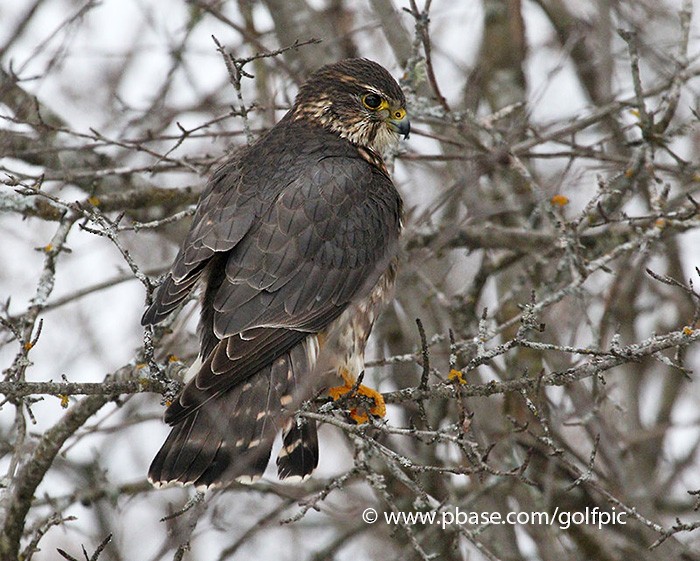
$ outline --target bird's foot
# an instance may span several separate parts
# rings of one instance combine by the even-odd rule
[[[345,383],[341,386],[334,386],[327,391],[334,401],[338,400],[342,397],[347,397],[353,405],[358,405],[351,408],[349,413],[351,418],[358,424],[369,422],[369,415],[381,417],[384,417],[386,413],[386,405],[383,397],[379,392],[367,386],[362,385],[358,385],[346,371],[342,369],[341,374]]]

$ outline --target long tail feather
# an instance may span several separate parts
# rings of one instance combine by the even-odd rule
[[[198,486],[226,485],[236,481],[251,482],[259,478],[265,470],[269,460],[274,439],[278,431],[284,426],[285,430],[283,447],[277,462],[279,475],[282,479],[293,476],[305,477],[316,467],[318,460],[318,442],[315,423],[307,422],[298,425],[290,416],[302,400],[310,397],[308,385],[298,383],[311,369],[315,353],[309,351],[310,342],[304,341],[246,380],[214,396],[206,396],[206,401],[200,404],[193,404],[189,414],[181,416],[153,461],[149,471],[149,478],[156,486],[171,483],[193,483]],[[201,368],[211,368],[211,361],[205,361]],[[191,383],[196,383],[197,375]]]

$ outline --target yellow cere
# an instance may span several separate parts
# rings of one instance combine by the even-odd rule
[[[386,111],[390,113],[389,119],[398,121],[403,119],[406,115],[406,111],[404,108],[392,109],[388,101],[378,94],[372,93],[367,93],[362,96],[362,102],[365,107],[374,111]]]

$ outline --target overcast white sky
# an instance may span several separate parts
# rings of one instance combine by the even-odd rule
[[[64,118],[74,130],[86,132],[95,128],[107,136],[120,134],[127,120],[119,112],[123,103],[136,116],[138,108],[147,108],[167,70],[170,50],[182,36],[189,9],[184,2],[155,0],[103,0],[73,29],[58,26],[84,2],[49,0],[40,7],[38,15],[5,59],[21,77],[38,76],[22,85]],[[30,355],[34,365],[28,372],[28,380],[58,380],[64,374],[72,381],[101,381],[105,374],[131,361],[142,340],[141,317],[145,296],[143,287],[134,279],[46,314],[40,342]],[[533,121],[546,124],[584,113],[588,104],[556,42],[554,33],[537,6],[525,0],[525,14],[531,53],[527,67]],[[447,100],[459,99],[466,75],[477,55],[483,15],[479,1],[435,0],[431,20],[435,69]],[[36,288],[36,280],[42,265],[42,254],[34,249],[47,245],[56,227],[38,220],[23,221],[10,214],[0,215],[0,301],[11,297],[10,314],[24,311]],[[53,300],[127,272],[126,264],[108,240],[75,229],[68,240],[72,253],[61,256]],[[186,72],[178,72],[167,102],[184,105],[227,83],[227,73],[211,39],[212,33],[226,44],[238,41],[224,25],[209,17],[208,23],[197,27],[186,58]],[[157,420],[108,436],[113,442],[100,464],[110,467],[108,477],[114,484],[143,479],[151,458],[167,433],[167,426]],[[114,536],[133,559],[151,559],[159,543],[149,538],[163,527],[141,500],[125,506],[121,536]],[[279,529],[279,543],[274,543],[275,533],[268,533],[257,554],[261,560],[274,551],[283,559],[295,559],[297,543],[287,541],[294,529]],[[30,3],[26,0],[0,2],[0,44],[4,44]],[[572,212],[584,205],[595,186],[595,168],[582,170],[577,185],[562,185],[563,190],[572,200]],[[133,247],[135,257],[141,265],[168,264],[177,248],[163,248],[155,242],[149,247]],[[32,431],[43,432],[63,413],[57,399],[49,397],[33,407],[38,422]],[[401,73],[388,48],[377,40],[377,34],[370,31],[363,55],[380,61],[398,77]],[[104,99],[110,89],[103,87],[128,55],[137,57],[119,92],[120,99]],[[395,176],[415,205],[423,201],[419,181],[398,164]],[[256,519],[243,515],[267,499],[251,492],[233,519],[222,522],[245,527]],[[140,396],[130,402],[130,414],[157,415],[160,411],[157,396]],[[66,535],[57,530],[47,538],[37,560],[55,559],[55,546],[65,547]],[[335,455],[324,449],[320,474],[327,475],[336,469],[335,462],[350,460],[339,444]],[[68,453],[87,461],[95,452],[88,439]],[[14,344],[0,346],[0,368],[8,367],[16,352]],[[358,24],[374,20],[367,1],[356,2]],[[204,180],[193,176],[165,176],[163,180],[176,187]],[[12,407],[0,409],[0,424],[5,432],[13,419]],[[687,235],[687,251],[696,257],[700,236],[696,233]],[[60,59],[60,70],[47,72],[48,60],[62,50],[68,54]],[[206,539],[196,544],[192,559],[206,559]],[[256,10],[259,29],[273,26],[262,8]],[[429,151],[433,146],[430,141],[412,138],[412,149]],[[659,28],[659,48],[675,39],[668,29]],[[189,114],[180,121],[187,128],[201,123],[201,115]],[[84,194],[66,187],[59,195],[67,200],[83,198]],[[616,81],[618,90],[632,91],[625,74]],[[691,52],[698,52],[698,31],[696,15]],[[178,504],[184,495],[179,491],[162,493]],[[15,161],[6,164],[16,170],[38,171]],[[230,1],[225,8],[232,19],[240,19]],[[688,145],[676,147],[681,154],[690,157]],[[47,483],[55,486],[61,479],[54,475]],[[7,462],[0,459],[0,474],[6,471]],[[404,25],[411,29],[411,17],[404,15]],[[687,259],[688,275],[692,275],[692,259]],[[192,143],[181,150],[186,152],[199,145]],[[250,84],[245,95],[254,95]],[[231,88],[230,103],[236,102]],[[79,535],[70,535],[70,544]],[[233,517],[223,511],[223,519]],[[104,413],[115,410],[111,404]]]

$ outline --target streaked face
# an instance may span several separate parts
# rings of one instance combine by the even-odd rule
[[[405,97],[398,84],[384,68],[374,62],[363,59],[349,59],[321,68],[301,88],[294,107],[294,118],[311,118],[359,146],[367,147],[380,154],[401,135],[408,137],[410,126],[405,107]]]

